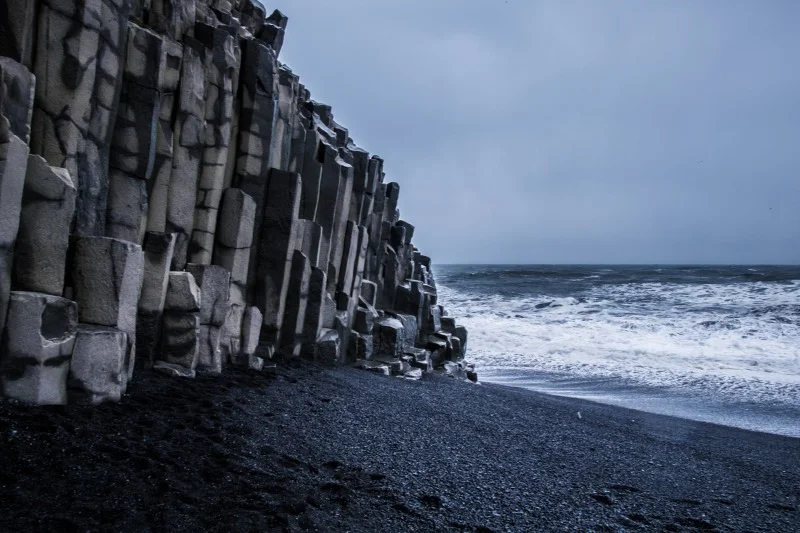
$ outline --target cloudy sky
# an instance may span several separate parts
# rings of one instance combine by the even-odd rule
[[[388,178],[401,184],[400,215],[416,226],[415,244],[441,263],[800,263],[800,2],[792,0],[416,0],[392,1],[360,0],[265,0],[267,9],[279,8],[290,18],[282,59],[299,74],[315,99],[332,105],[335,116],[359,145],[385,159]]]

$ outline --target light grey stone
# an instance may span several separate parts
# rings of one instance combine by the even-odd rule
[[[238,41],[225,27],[220,26],[214,27],[200,23],[195,26],[195,35],[208,49],[206,68],[206,94],[205,119],[206,125],[201,169],[197,187],[197,200],[192,234],[189,249],[189,259],[191,263],[211,264],[218,211],[225,184],[226,168],[231,141],[234,99],[237,94],[233,79],[237,79],[241,60],[241,52]]]
[[[348,183],[352,189],[352,169],[344,160],[340,158],[337,150],[331,145],[322,142],[322,149],[324,149],[324,159],[319,191],[319,200],[314,221],[321,225],[323,232],[323,238],[320,254],[320,264],[326,264],[331,263],[335,266],[339,265],[341,260],[341,248],[337,246],[339,235],[344,236],[344,225],[347,220],[347,214],[343,213],[345,203],[349,208],[349,191],[347,187]],[[338,277],[332,279],[329,272],[329,284],[336,284]],[[344,195],[348,195],[346,203]]]
[[[403,324],[404,338],[404,347],[409,348],[414,347],[418,336],[418,323],[416,317],[408,314],[396,313],[386,313],[397,319]]]
[[[148,15],[148,24],[157,31],[165,33],[174,39],[178,40],[182,40],[184,33],[191,30],[194,24],[196,18],[197,2],[203,0],[150,0],[150,9]]]
[[[217,231],[217,240],[214,253],[213,264],[218,265],[230,271],[230,291],[229,300],[233,303],[244,306],[247,302],[247,284],[253,238],[255,210],[255,203],[251,197],[239,189],[227,189],[224,193]]]
[[[220,348],[220,339],[221,327],[210,325],[200,325],[198,332],[198,355],[196,369],[202,371],[213,374],[221,374],[223,367],[223,363],[222,352]]]
[[[236,358],[241,354],[242,327],[245,311],[245,307],[236,303],[229,303],[225,320],[220,332],[220,339],[219,343],[223,365],[228,362],[235,363]]]
[[[418,325],[422,323],[425,297],[421,289],[421,282],[415,281],[411,281],[408,286],[399,286],[396,291],[394,308],[401,313],[405,313],[415,316]]]
[[[278,68],[277,56],[271,48],[256,40],[245,40],[243,47],[243,55],[240,81],[241,87],[241,100],[239,114],[239,134],[237,152],[236,167],[233,179],[235,185],[251,196],[256,204],[253,233],[256,239],[261,235],[261,231],[269,181],[269,170],[272,165],[270,159],[270,148],[274,126],[277,118]],[[257,285],[258,271],[253,268],[248,279],[248,301],[255,301],[254,295]],[[251,250],[250,263],[256,266],[258,259],[258,246],[253,246]]]
[[[370,306],[371,307],[358,307],[355,311],[354,329],[359,333],[364,334],[372,334],[377,314],[376,310]]]
[[[241,350],[243,354],[250,355],[254,355],[258,347],[263,319],[261,311],[256,307],[248,307],[245,312],[242,328],[242,339]]]
[[[154,163],[152,173],[148,187],[148,206],[147,231],[166,232],[167,210],[169,194],[169,185],[172,172],[174,149],[174,134],[173,119],[178,103],[178,93],[183,57],[183,45],[164,37],[162,63],[160,67],[159,86],[160,111],[156,134]]]
[[[106,236],[138,244],[142,244],[147,225],[148,203],[147,183],[142,179],[116,169],[110,169],[108,177],[108,191],[106,223]]]
[[[373,336],[369,334],[358,333],[357,331],[352,331],[350,337],[349,355],[351,359],[360,360],[371,360],[373,356]]]
[[[197,284],[194,276],[189,272],[178,271],[169,273],[168,286],[164,307],[165,310],[181,312],[199,312],[201,308],[202,296],[200,288]]]
[[[314,360],[319,363],[330,366],[335,366],[341,363],[340,338],[338,332],[332,329],[323,329],[317,342],[314,346]]]
[[[147,232],[144,241],[143,249],[144,257],[144,271],[142,288],[138,304],[136,335],[137,362],[142,367],[149,368],[155,363],[156,353],[161,334],[161,319],[165,304],[170,278],[170,267],[175,244],[175,234],[158,232]]]
[[[9,299],[6,329],[2,342],[2,359],[0,363],[0,385],[5,396],[28,403],[43,405],[58,404],[63,405],[67,403],[67,380],[77,329],[77,310],[75,302],[55,296],[30,292],[12,291]]]
[[[402,322],[395,318],[386,316],[376,319],[373,331],[375,357],[387,357],[398,358],[404,353],[405,345],[405,337]]]
[[[177,111],[174,129],[172,174],[169,179],[165,230],[177,234],[175,253],[173,257],[173,270],[182,270],[186,262],[189,237],[193,230],[198,180],[205,139],[205,94],[206,90],[205,71],[205,49],[201,43],[188,36],[183,41],[183,59],[181,67],[181,81],[177,99]]]
[[[157,361],[152,370],[171,377],[179,377],[183,378],[194,379],[196,375],[195,370],[178,364],[169,363],[165,361]]]
[[[256,205],[253,198],[240,189],[230,188],[224,191],[216,236],[219,244],[231,248],[251,248],[253,241],[253,233]]]
[[[434,333],[441,330],[441,311],[437,305],[432,305],[425,309],[426,312],[424,318],[423,316],[424,324],[422,330],[427,333]]]
[[[362,280],[361,285],[360,291],[360,295],[370,306],[375,307],[376,301],[377,285],[373,282],[366,280]]]
[[[10,296],[13,262],[13,249],[18,232],[28,156],[28,146],[17,137],[10,132],[8,122],[0,115],[0,337],[3,331],[6,320],[6,311]]]
[[[200,321],[198,312],[168,311],[164,311],[162,331],[162,346],[161,357],[163,361],[192,370],[196,369],[200,347]]]
[[[41,156],[30,155],[28,161],[20,218],[20,226],[14,250],[14,268],[13,285],[16,290],[39,292],[59,296],[63,295],[67,253],[69,245],[69,230],[75,210],[76,191],[71,179],[66,170],[49,167]]]
[[[65,0],[61,2],[39,2],[37,50],[34,73],[37,77],[35,106],[31,131],[31,148],[54,166],[66,168],[77,187],[75,234],[83,236],[105,234],[105,226],[109,154],[122,80],[123,52],[126,39],[130,2],[122,0]]]
[[[8,119],[11,132],[27,144],[30,140],[30,127],[34,102],[35,84],[35,76],[22,64],[9,57],[0,57],[0,114]],[[6,39],[0,39],[1,43]]]
[[[82,324],[78,326],[69,373],[68,385],[71,398],[76,391],[79,398],[86,397],[89,402],[96,405],[107,401],[114,402],[120,401],[126,380],[125,367],[128,339],[126,333],[115,328]]]
[[[144,257],[141,247],[133,243],[105,237],[80,237],[75,240],[75,248],[72,269],[72,275],[74,295],[78,304],[79,320],[84,323],[115,327],[125,332],[128,336],[128,357],[125,363],[128,379],[132,377],[135,359],[135,346],[137,309],[143,278]]]
[[[201,325],[207,325],[222,326],[227,312],[230,280],[230,274],[225,268],[214,265],[202,265],[190,263],[186,265],[186,271],[192,274],[202,294],[201,301],[200,315]]]
[[[339,276],[337,287],[338,291],[351,295],[353,294],[353,284],[355,273],[356,262],[358,258],[359,246],[359,230],[356,224],[348,219],[345,233],[344,248],[340,267],[338,272]]]
[[[311,220],[301,219],[298,225],[298,244],[299,248],[308,259],[311,266],[321,268],[319,263],[322,240],[322,229],[320,225]]]

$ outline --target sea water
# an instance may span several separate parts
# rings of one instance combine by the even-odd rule
[[[657,413],[800,437],[800,266],[640,266],[510,265],[433,265],[441,300],[453,316],[469,329],[468,360],[477,364],[481,381],[512,385],[549,393],[589,399]]]

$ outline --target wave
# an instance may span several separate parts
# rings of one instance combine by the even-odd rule
[[[489,376],[499,369],[519,368],[591,377],[608,377],[653,386],[695,389],[701,393],[729,395],[733,400],[768,402],[800,406],[800,398],[796,393],[800,376],[800,281],[790,280],[729,283],[668,283],[648,281],[623,284],[593,284],[572,295],[547,293],[546,284],[526,291],[504,291],[502,280],[496,280],[494,288],[461,283],[455,278],[442,275],[439,287],[442,301],[470,330],[469,355]]]

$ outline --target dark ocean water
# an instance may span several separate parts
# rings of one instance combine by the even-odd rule
[[[656,266],[496,265],[434,265],[434,270],[442,299],[449,311],[471,330],[467,356],[479,365],[481,380],[514,385],[557,394],[582,397],[630,407],[759,430],[800,436],[800,266]]]

